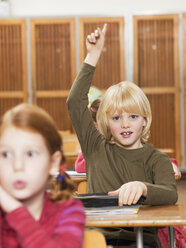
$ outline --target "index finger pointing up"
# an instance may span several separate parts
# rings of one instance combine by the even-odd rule
[[[105,36],[107,29],[107,24],[104,24],[102,31],[102,32]]]

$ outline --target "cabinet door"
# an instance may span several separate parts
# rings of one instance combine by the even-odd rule
[[[180,101],[179,88],[179,70],[178,47],[178,21],[179,23],[178,15],[156,15],[152,16],[133,16],[134,26],[134,80],[144,91],[147,95],[150,101],[152,109],[153,118],[151,130],[151,137],[149,141],[151,143],[157,148],[159,148],[166,152],[172,157],[176,157],[180,164],[180,124],[179,105]]]
[[[26,31],[25,20],[19,19],[13,20],[15,19],[5,19],[0,21],[0,116],[10,108],[22,102],[27,102],[27,69],[26,65],[27,61],[26,56]]]
[[[67,112],[66,101],[70,88],[75,76],[75,23],[73,18],[51,19],[47,19],[31,19],[30,26],[31,24],[31,42],[32,68],[33,98],[33,102],[46,110],[53,117],[57,124],[58,129],[62,130],[73,129]]]
[[[183,64],[184,80],[184,126],[185,140],[185,144],[184,148],[185,146],[184,152],[185,156],[185,160],[184,164],[186,165],[186,13],[184,13],[183,16]]]
[[[95,74],[93,80],[93,85],[97,87],[102,90],[108,88],[111,84],[117,83],[125,79],[124,64],[124,21],[123,17],[112,17],[108,18],[100,17],[98,18],[79,18],[79,36],[80,58],[80,63],[83,61],[86,55],[86,49],[85,42],[87,35],[94,31],[98,27],[103,27],[104,23],[107,23],[107,30],[105,43],[105,47],[98,63]]]

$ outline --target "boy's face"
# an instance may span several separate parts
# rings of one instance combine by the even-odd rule
[[[143,129],[146,125],[146,120],[141,116],[137,114],[133,113],[129,113],[123,112],[119,115],[116,111],[115,113],[109,113],[108,116],[108,128],[109,128],[114,139],[118,145],[123,147],[126,149],[136,149],[142,147],[141,138],[141,136]]]
[[[12,126],[6,128],[0,138],[0,184],[6,192],[16,199],[24,201],[34,199],[41,196],[42,197],[45,191],[46,184],[50,170],[51,170],[52,158],[46,146],[44,138],[38,133],[31,132],[20,129]]]

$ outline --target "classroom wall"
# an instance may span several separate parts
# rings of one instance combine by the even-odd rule
[[[76,18],[86,16],[125,16],[125,33],[124,37],[125,41],[125,61],[128,61],[125,64],[125,79],[133,82],[133,35],[132,16],[140,14],[167,14],[174,13],[180,15],[180,33],[181,35],[182,21],[181,14],[186,12],[186,1],[184,0],[147,0],[95,0],[93,1],[87,0],[21,0],[0,0],[0,17],[4,15],[9,18],[20,17],[66,17],[64,16]],[[186,172],[186,153],[185,155],[186,147],[186,140],[184,143],[184,137],[186,137],[185,131],[186,120],[184,123],[184,116],[181,114],[181,144],[182,164]],[[183,114],[184,111],[184,90],[183,73],[184,69],[180,65],[180,87],[181,91],[180,104],[180,109]],[[179,45],[180,49],[179,53],[180,57],[180,64],[182,64],[182,57],[183,51],[182,38],[180,34],[180,40]],[[8,7],[4,6],[8,3]],[[76,60],[78,66],[78,59],[77,61]]]
[[[128,12],[152,12],[157,12],[157,13],[166,11],[171,12],[179,12],[186,11],[186,4],[185,0],[150,0],[104,0],[66,0],[31,0],[9,0],[10,4],[10,14],[13,16],[38,16],[71,15],[122,15]]]

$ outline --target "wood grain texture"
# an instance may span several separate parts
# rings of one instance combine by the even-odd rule
[[[134,16],[133,20],[134,22],[134,77],[135,81],[144,91],[149,99],[151,105],[153,117],[150,142],[157,148],[168,150],[173,150],[173,153],[167,155],[175,157],[178,161],[179,165],[181,160],[180,145],[180,112],[179,108],[180,94],[178,46],[178,28],[179,20],[178,15],[155,15],[151,16],[145,15],[147,16]]]
[[[30,23],[31,37],[32,65],[32,74],[33,96],[33,101],[52,115],[57,124],[58,130],[72,130],[72,126],[68,114],[66,104],[66,99],[67,97],[76,73],[75,66],[75,20],[72,18],[58,18],[52,19],[48,18],[46,19],[31,19]]]
[[[1,115],[16,104],[27,101],[28,97],[27,72],[27,67],[26,63],[27,59],[26,52],[26,21],[22,19],[2,19],[0,22],[0,115]]]

